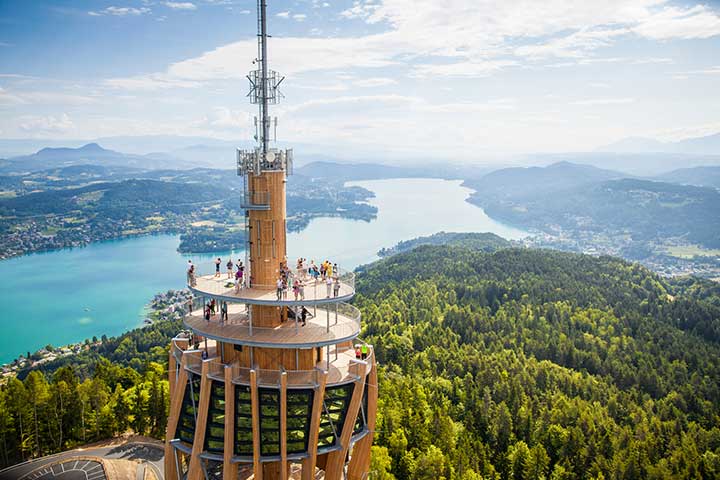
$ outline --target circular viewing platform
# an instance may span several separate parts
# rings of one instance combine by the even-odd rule
[[[329,358],[318,362],[314,370],[284,370],[254,369],[257,375],[257,381],[259,386],[271,388],[279,388],[282,374],[286,374],[288,388],[312,388],[318,385],[318,378],[323,372],[327,372],[327,386],[343,384],[357,380],[359,376],[355,372],[355,366],[360,362],[368,364],[364,375],[368,375],[372,366],[372,357],[374,353],[372,347],[368,346],[368,354],[366,358],[357,358],[355,351],[352,347],[335,345],[329,351]],[[216,350],[216,345],[212,341],[208,344],[209,352],[208,359],[202,360],[202,343],[199,349],[184,348],[175,341],[187,339],[176,337],[171,344],[172,353],[179,365],[184,364],[185,369],[197,375],[202,375],[202,369],[203,363],[208,363],[208,376],[219,381],[224,381],[224,370],[228,367],[232,368],[232,383],[240,385],[251,385],[250,373],[252,369],[240,366],[235,362],[228,364],[222,362]]]
[[[294,306],[333,303],[350,300],[355,294],[355,280],[354,273],[340,270],[338,277],[339,287],[336,294],[333,283],[328,287],[326,281],[308,276],[303,279],[305,293],[296,300],[293,290],[292,285],[288,286],[286,294],[278,300],[277,289],[273,286],[255,286],[236,289],[234,280],[228,278],[226,273],[222,271],[219,277],[214,274],[206,275],[196,275],[194,281],[188,281],[188,288],[195,294],[229,302],[259,305],[282,306]],[[293,276],[292,280],[303,277]]]
[[[305,326],[303,326],[301,318],[288,318],[275,328],[253,326],[244,304],[228,304],[228,316],[224,322],[220,313],[211,316],[209,321],[205,319],[202,306],[191,311],[183,320],[185,326],[198,334],[211,339],[236,344],[260,347],[279,348],[304,348],[325,346],[353,340],[360,334],[360,311],[354,306],[344,303],[315,307],[309,307]],[[291,306],[290,316],[296,315]]]

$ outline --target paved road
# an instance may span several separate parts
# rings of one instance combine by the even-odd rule
[[[50,464],[58,462],[68,465],[65,469],[69,469],[71,465],[77,467],[73,459],[77,457],[97,457],[111,459],[140,460],[154,470],[158,478],[164,478],[164,451],[161,445],[136,442],[130,442],[126,444],[70,451],[37,459],[10,467],[0,471],[0,480],[18,480],[31,473],[39,470],[46,473],[42,475],[32,475],[28,478],[42,480],[55,478],[62,474],[62,480],[69,480],[74,479],[74,475],[83,480],[87,478],[85,473],[80,470],[69,472],[57,468],[53,469],[47,468]],[[97,480],[103,480],[99,476]],[[64,462],[73,462],[68,464]]]

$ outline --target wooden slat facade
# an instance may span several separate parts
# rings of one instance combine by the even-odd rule
[[[229,302],[229,319],[221,324],[219,313],[206,322],[202,311],[194,311],[185,318],[185,325],[200,337],[200,351],[183,352],[179,368],[172,347],[169,358],[170,412],[166,437],[165,480],[180,480],[182,473],[177,471],[175,448],[190,451],[187,480],[203,480],[205,476],[203,453],[210,453],[223,465],[223,480],[243,478],[288,480],[291,462],[301,462],[301,480],[315,480],[317,468],[324,469],[326,480],[339,480],[345,468],[353,433],[363,399],[363,392],[368,388],[367,434],[354,446],[347,473],[354,480],[367,478],[377,402],[377,375],[374,354],[366,361],[357,361],[352,343],[360,332],[359,312],[348,306],[333,307],[333,303],[349,300],[355,293],[353,281],[343,276],[338,297],[328,298],[326,284],[307,279],[304,302],[308,309],[317,304],[317,316],[308,320],[305,328],[288,318],[288,309],[295,306],[291,287],[286,300],[277,302],[275,285],[286,257],[286,224],[285,171],[270,170],[248,176],[249,190],[269,199],[269,209],[249,209],[249,263],[245,272],[251,275],[253,287],[236,292],[222,269],[219,279],[211,275],[199,276],[192,290],[198,295]],[[333,388],[333,396],[341,391],[344,421],[330,452],[318,456],[318,444],[321,440],[319,432],[323,419],[325,395],[331,395],[329,388],[350,384],[353,389]],[[196,383],[200,379],[199,401],[194,405],[195,425],[190,427],[189,405],[183,403],[189,379]],[[210,410],[214,415],[208,452],[204,452]],[[221,413],[224,417],[223,447],[220,455],[218,424]],[[310,388],[312,392],[312,404],[300,411],[296,399],[306,397],[310,403]],[[224,397],[213,396],[213,384],[224,383]],[[307,451],[298,441],[298,430],[307,435]],[[173,339],[174,344],[185,350],[190,340]],[[289,395],[294,403],[290,421],[288,402]],[[218,412],[220,402],[224,402],[224,411]],[[263,438],[274,443],[263,446]],[[178,430],[182,432],[184,441],[180,441]],[[288,438],[288,423],[293,436]],[[181,417],[185,425],[178,429]],[[254,328],[250,334],[250,317]],[[289,267],[296,267],[292,258]]]

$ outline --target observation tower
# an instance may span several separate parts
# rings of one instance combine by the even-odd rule
[[[281,96],[278,87],[283,79],[267,65],[266,0],[258,0],[258,69],[249,73],[251,103],[259,105],[259,114],[255,121],[257,146],[253,150],[237,151],[237,168],[245,188],[240,203],[245,212],[246,255],[242,282],[229,278],[224,262],[217,277],[214,266],[205,271],[188,271],[188,285],[194,296],[183,323],[187,329],[172,340],[169,359],[170,409],[166,434],[165,475],[166,480],[243,479],[367,479],[376,416],[377,394],[377,371],[372,347],[359,341],[360,311],[347,303],[355,294],[354,273],[335,268],[324,278],[311,276],[307,263],[298,268],[295,259],[288,261],[286,247],[286,176],[292,172],[292,151],[270,148],[270,129],[278,123],[269,116],[269,106],[278,102]],[[277,292],[278,279],[288,283],[287,296]],[[301,282],[303,293],[296,298],[292,288],[296,281]],[[214,305],[216,314],[208,314],[208,305]]]

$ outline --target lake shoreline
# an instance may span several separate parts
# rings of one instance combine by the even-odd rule
[[[90,243],[86,246],[31,253],[0,262],[0,276],[10,280],[0,295],[0,300],[6,306],[1,324],[6,335],[0,336],[0,364],[49,344],[66,345],[104,334],[114,336],[142,325],[142,309],[156,293],[184,287],[186,266],[189,258],[201,269],[213,268],[214,258],[244,260],[244,249],[188,254],[178,252],[179,236],[170,234],[149,234]],[[376,195],[368,201],[378,209],[377,219],[371,221],[326,217],[313,218],[302,232],[288,232],[288,258],[292,261],[300,256],[318,262],[328,259],[349,270],[378,260],[377,252],[384,247],[391,247],[400,241],[441,232],[493,232],[505,238],[521,238],[525,233],[501,224],[487,217],[481,209],[466,202],[469,190],[456,181],[413,178],[350,182],[365,187]]]

